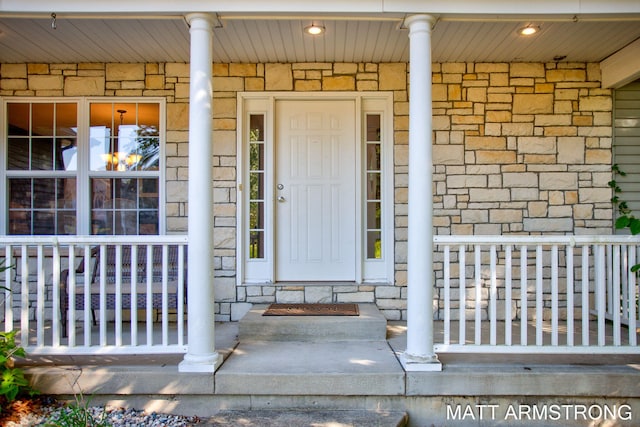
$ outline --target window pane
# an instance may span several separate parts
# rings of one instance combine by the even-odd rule
[[[26,178],[24,179],[9,179],[9,234],[18,234],[51,235],[60,234],[74,234],[76,230],[75,220],[76,216],[76,178]]]
[[[250,170],[263,170],[264,166],[264,144],[259,143],[250,144]]]
[[[30,143],[28,138],[9,138],[7,149],[7,169],[12,170],[29,170]]]
[[[373,115],[367,115],[367,141],[380,141],[380,130],[381,126],[380,124],[381,120],[381,116],[378,114]]]
[[[264,141],[264,115],[261,114],[257,115],[250,115],[250,142],[260,141]]]
[[[381,170],[381,161],[380,144],[367,144],[367,170]]]
[[[155,178],[147,178],[143,179],[135,178],[97,178],[91,180],[92,195],[91,193],[92,207],[91,219],[92,223],[92,234],[114,234],[120,235],[159,234],[159,180]]]
[[[264,229],[264,202],[250,202],[250,229],[254,230],[257,229]]]
[[[53,140],[48,138],[47,139],[33,138],[31,142],[32,148],[31,170],[53,170]]]
[[[254,259],[259,259],[264,258],[264,231],[252,231],[250,233],[249,254],[249,258]]]
[[[8,128],[8,136],[25,136],[29,135],[30,107],[30,103],[8,103],[7,106]]]
[[[264,197],[264,174],[262,173],[255,172],[250,174],[250,200],[262,200]]]
[[[32,136],[54,136],[54,104],[50,103],[34,103],[32,106]]]
[[[56,105],[56,121],[55,136],[77,137],[77,105],[74,103],[60,103]]]
[[[146,136],[159,136],[160,120],[160,106],[156,103],[142,103],[138,105],[138,124],[143,132],[142,133]]]
[[[367,229],[381,229],[381,202],[367,202]]]
[[[381,233],[380,231],[368,231],[367,234],[367,258],[372,259],[382,259]]]
[[[380,200],[381,196],[381,187],[380,189],[381,178],[380,173],[369,172],[371,173],[367,173],[367,200]]]
[[[55,142],[56,146],[55,149],[55,155],[56,163],[55,161],[56,170],[62,170],[73,171],[77,170],[77,142],[75,138],[57,138]]]

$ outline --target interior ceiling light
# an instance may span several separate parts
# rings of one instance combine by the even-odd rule
[[[304,28],[305,33],[316,36],[319,35],[323,34],[325,30],[324,26],[313,23],[312,24]]]
[[[535,34],[540,30],[539,26],[532,25],[528,25],[524,27],[523,27],[518,30],[518,34],[522,36],[531,36]]]

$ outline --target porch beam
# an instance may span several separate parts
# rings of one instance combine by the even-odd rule
[[[602,79],[602,88],[619,88],[640,78],[640,38],[602,61],[600,64]]]
[[[409,145],[408,220],[408,239],[407,272],[408,287],[407,304],[407,348],[402,358],[404,369],[412,371],[440,371],[442,367],[434,351],[433,338],[433,235],[432,219],[433,215],[432,176],[432,99],[431,32],[436,18],[429,15],[415,15],[407,18],[406,23],[409,29],[410,47]]]
[[[189,275],[187,308],[188,316],[188,350],[179,366],[179,372],[214,372],[221,363],[223,358],[215,351],[215,338],[213,240],[213,231],[212,116],[213,91],[212,86],[212,55],[213,17],[208,14],[190,14],[185,17],[190,26],[190,83],[189,128],[189,160],[188,199],[189,203],[188,226],[189,249],[188,258],[188,271]]]

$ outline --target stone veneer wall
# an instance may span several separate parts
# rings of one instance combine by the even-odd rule
[[[406,273],[408,126],[408,65],[403,63],[299,63],[291,64],[213,64],[214,111],[214,203],[215,227],[216,311],[218,320],[237,320],[251,303],[337,301],[376,302],[389,319],[406,319]],[[396,255],[395,283],[385,285],[317,286],[235,286],[236,146],[236,108],[238,91],[378,91],[394,92],[394,135]],[[600,88],[599,64],[569,63],[449,63],[433,65],[434,183],[435,233],[440,234],[574,233],[579,234],[611,233],[612,211],[607,183],[611,179],[612,139],[612,91]],[[0,96],[159,96],[167,99],[167,188],[167,233],[184,233],[187,226],[188,131],[189,64],[178,63],[120,64],[91,63],[87,64],[1,64],[0,69]]]

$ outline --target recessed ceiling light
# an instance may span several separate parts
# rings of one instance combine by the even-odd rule
[[[528,25],[524,27],[523,27],[518,30],[518,34],[522,36],[531,36],[537,33],[540,29],[540,26]]]
[[[304,28],[305,33],[309,34],[310,35],[314,35],[314,36],[323,34],[325,30],[325,27],[321,25],[315,24],[311,24],[311,25]]]

